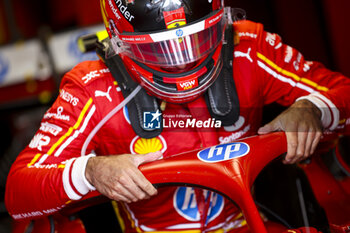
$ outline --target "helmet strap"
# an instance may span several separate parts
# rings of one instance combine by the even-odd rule
[[[227,126],[232,125],[238,120],[240,112],[239,105],[239,101],[233,76],[233,52],[234,46],[233,29],[232,25],[228,24],[225,33],[225,40],[226,42],[223,46],[222,50],[223,62],[224,62],[223,67],[218,77],[212,85],[208,89],[205,94],[205,98],[210,115],[217,120],[221,121],[223,126]]]

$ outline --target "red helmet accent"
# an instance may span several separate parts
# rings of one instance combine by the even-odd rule
[[[170,102],[181,103],[190,101],[202,94],[213,82],[221,71],[222,63],[220,53],[226,21],[224,14],[222,0],[206,0],[202,1],[186,0],[101,0],[101,9],[105,25],[110,36],[113,49],[119,54],[131,73],[134,79],[144,87],[150,94]],[[192,70],[180,73],[181,69],[177,72],[165,72],[161,68],[187,67],[191,63],[196,63]]]

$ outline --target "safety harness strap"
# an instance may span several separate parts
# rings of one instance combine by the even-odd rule
[[[221,72],[216,80],[208,89],[205,94],[206,103],[211,116],[217,120],[221,121],[223,126],[229,126],[234,124],[238,120],[240,111],[239,110],[239,101],[233,76],[233,52],[234,46],[233,39],[233,29],[232,25],[228,25],[225,34],[225,38],[226,42],[223,46],[222,51],[223,61],[224,63]]]

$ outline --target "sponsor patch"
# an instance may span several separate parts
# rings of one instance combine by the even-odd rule
[[[105,97],[110,101],[108,102],[112,102],[112,98],[110,97],[110,93],[109,93],[112,87],[113,86],[109,86],[107,91],[96,90],[95,93],[95,97]]]
[[[109,0],[109,4],[113,12],[117,17],[119,19],[120,15],[119,17],[118,11],[119,10],[120,13],[122,14],[124,18],[130,22],[134,19],[134,17],[128,10],[127,6],[123,5],[123,4],[122,0],[114,0],[115,5],[118,7],[118,10],[117,10],[114,6],[111,0]],[[128,3],[127,4],[128,6]]]
[[[156,136],[158,137],[148,139],[137,136],[133,139],[130,145],[130,150],[132,154],[146,154],[152,152],[160,151],[163,153],[166,151],[167,147],[167,145],[165,139],[160,135],[161,136]]]
[[[276,43],[276,34],[273,34],[268,32],[266,38],[266,42],[272,46],[274,47]]]
[[[179,91],[188,90],[198,86],[198,81],[196,77],[195,79],[187,81],[181,82],[176,83],[177,87],[177,88]]]
[[[200,214],[198,208],[198,204],[196,199],[195,190],[193,187],[178,187],[174,195],[173,202],[175,210],[184,218],[190,221],[200,221]],[[216,193],[206,190],[202,191],[205,202],[210,202],[208,212],[206,223],[207,223],[213,220],[222,212],[224,205],[224,198],[220,195]]]
[[[234,141],[238,139],[239,138],[240,138],[249,131],[251,127],[250,124],[246,126],[241,130],[236,132],[231,133],[231,135],[224,137],[226,136],[220,136],[219,139],[220,144],[233,142]]]
[[[43,122],[42,124],[41,122],[40,130],[44,132],[48,132],[55,136],[57,136],[62,130],[62,128],[54,124],[49,123],[47,122]]]
[[[245,32],[239,32],[238,35],[240,37],[246,37],[256,39],[257,38],[257,34],[253,33]]]
[[[185,15],[185,11],[183,7],[173,11],[163,11],[164,20],[166,25],[167,29],[171,29],[176,28],[183,26],[187,24]],[[178,37],[182,37],[184,32],[183,31],[182,29],[179,29],[175,31],[177,37]],[[178,41],[180,43],[184,40],[181,38],[179,38]]]
[[[82,79],[86,85],[86,83],[87,83],[92,79],[96,77],[99,77],[100,75],[97,70],[93,71],[92,71],[84,76]]]
[[[302,54],[300,53],[299,52],[296,59],[293,63],[293,65],[296,71],[298,71],[299,70],[302,57]]]
[[[69,115],[65,115],[61,113],[64,111],[64,108],[61,106],[57,108],[57,112],[55,113],[47,112],[44,116],[43,118],[46,119],[48,119],[52,118],[62,120],[68,121],[70,120],[70,116]]]
[[[291,60],[293,56],[293,49],[289,46],[286,47],[284,62],[286,63],[290,63]]]
[[[232,142],[234,143],[223,144],[211,147],[198,152],[197,156],[201,161],[209,163],[212,163],[224,161],[236,158],[241,157],[249,153],[250,148],[248,144],[241,142]]]
[[[31,141],[29,145],[30,148],[36,148],[40,151],[42,151],[42,146],[44,146],[48,145],[50,141],[50,137],[46,136],[42,134],[39,133],[35,135]]]
[[[73,105],[74,106],[76,106],[78,104],[79,100],[77,97],[75,97],[71,94],[63,89],[61,89],[60,92],[60,97],[67,102]]]
[[[163,11],[164,20],[167,28],[168,29],[176,28],[182,26],[186,25],[187,22],[186,21],[185,12],[183,7],[173,11]]]
[[[251,62],[252,63],[253,61],[250,55],[251,50],[250,46],[247,51],[248,52],[236,51],[234,52],[234,56],[237,57],[241,57],[245,58]]]

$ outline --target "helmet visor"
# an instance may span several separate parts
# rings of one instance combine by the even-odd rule
[[[223,15],[223,10],[217,12],[207,19],[187,26],[161,32],[149,34],[121,34],[116,37],[112,38],[112,45],[114,50],[118,53],[122,54],[142,63],[164,67],[184,65],[198,60],[207,55],[215,49],[222,40],[225,26],[225,21]]]

